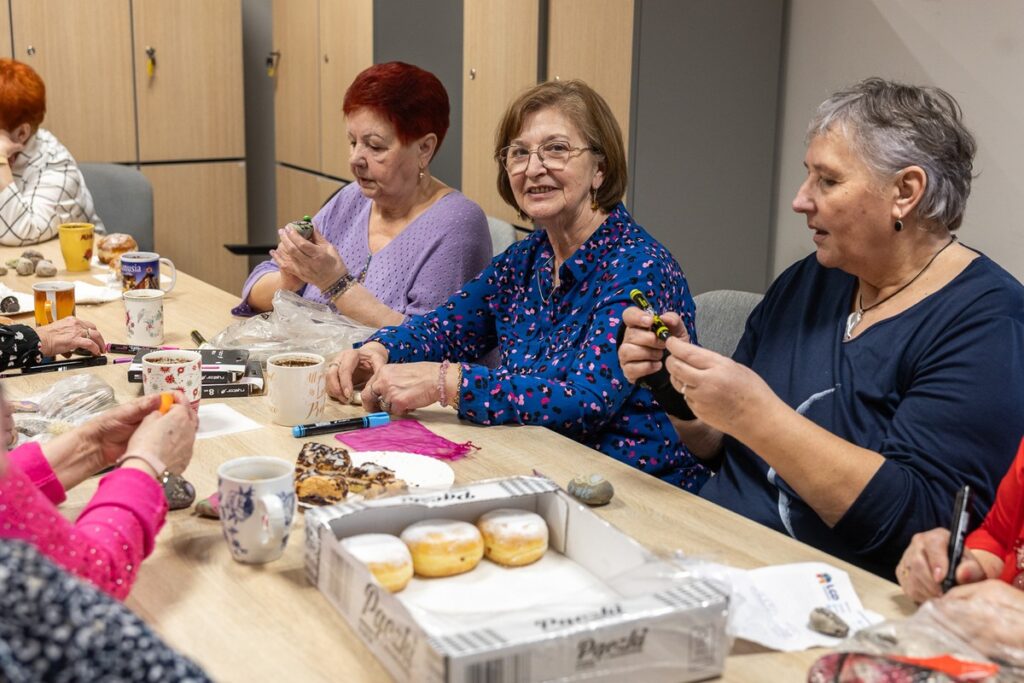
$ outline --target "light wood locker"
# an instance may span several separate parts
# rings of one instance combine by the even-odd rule
[[[74,0],[13,0],[10,11],[13,24],[15,58],[32,66],[45,81],[47,93],[47,114],[42,126],[54,133],[78,161],[132,162],[136,158],[135,115],[132,89],[131,17],[129,0],[95,0],[85,3]]]
[[[244,107],[242,76],[241,9],[240,0],[133,0],[133,4],[140,161],[200,160],[244,157]],[[147,63],[149,49],[154,51],[155,67],[150,74]]]
[[[522,224],[515,211],[499,197],[496,187],[497,162],[493,159],[495,131],[507,106],[516,95],[537,82],[537,56],[539,9],[539,0],[466,0],[464,6],[464,59],[462,192],[481,206],[486,214],[518,224]]]
[[[143,166],[142,171],[152,184],[154,192],[154,235],[156,252],[173,260],[176,266],[187,273],[227,291],[240,294],[243,282],[248,273],[247,259],[230,253],[222,246],[227,243],[247,243],[245,163],[240,161],[184,164],[155,164]]]
[[[319,39],[322,56],[320,68],[320,171],[326,174],[348,179],[353,179],[349,164],[350,149],[342,109],[344,94],[354,79],[360,72],[373,64],[373,0],[320,0]]]
[[[343,185],[343,183],[315,174],[278,165],[276,170],[277,204],[277,225],[283,226],[292,221],[300,219],[305,215],[314,216],[326,200]]]
[[[629,116],[631,95],[634,1],[630,0],[549,0],[547,69],[549,80],[567,80],[577,78],[586,82],[607,101],[621,128],[624,140],[628,147]]]
[[[9,58],[12,56],[9,3],[3,1],[0,5],[0,57]]]
[[[319,29],[319,0],[273,0],[272,9],[273,35],[273,50],[278,53],[275,75],[275,91],[274,102],[275,118],[276,160],[311,170],[320,170],[320,80],[319,73],[320,59],[318,43]],[[343,28],[339,32],[349,35]]]

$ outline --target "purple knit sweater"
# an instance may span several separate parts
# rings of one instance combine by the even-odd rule
[[[351,272],[357,276],[365,270],[364,286],[388,307],[406,316],[420,314],[434,309],[484,268],[492,258],[492,246],[486,217],[480,207],[457,191],[445,195],[420,215],[386,246],[371,257],[368,244],[368,222],[372,202],[364,197],[357,183],[351,183],[336,194],[312,220],[317,228],[335,247]],[[234,315],[247,316],[255,314],[247,301],[252,286],[264,275],[279,269],[272,259],[257,265],[243,286],[241,303],[231,311]],[[305,298],[322,303],[327,303],[318,287],[308,284],[298,292]]]

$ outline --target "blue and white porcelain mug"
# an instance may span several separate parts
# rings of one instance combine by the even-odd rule
[[[279,458],[263,456],[250,456],[231,460],[221,465],[218,470],[219,511],[223,532],[232,556],[236,561],[253,564],[269,562],[281,557],[286,546],[296,510],[296,498],[294,484],[294,464]]]

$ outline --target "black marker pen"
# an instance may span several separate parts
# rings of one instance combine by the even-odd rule
[[[322,434],[340,432],[387,425],[390,421],[390,415],[385,412],[378,412],[361,417],[314,423],[294,426],[292,430],[294,438],[300,438]]]
[[[948,558],[949,562],[947,574],[941,585],[943,593],[948,592],[956,583],[955,575],[962,558],[965,538],[970,522],[970,512],[971,490],[969,485],[964,485],[958,493],[955,500],[948,549]]]

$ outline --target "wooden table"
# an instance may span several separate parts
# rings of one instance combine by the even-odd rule
[[[213,678],[220,681],[301,680],[383,681],[389,676],[329,604],[304,576],[301,519],[282,560],[259,567],[232,562],[217,521],[200,518],[186,510],[170,513],[151,557],[147,559],[127,604],[155,627],[171,644],[204,666]],[[803,561],[826,561],[848,572],[865,606],[886,616],[908,615],[912,609],[896,585],[682,491],[542,427],[501,426],[484,428],[459,421],[452,411],[436,406],[416,412],[416,417],[430,429],[456,442],[472,441],[481,450],[453,464],[458,483],[499,476],[531,473],[535,468],[564,485],[574,474],[599,472],[615,484],[617,495],[610,505],[596,509],[599,515],[658,553],[682,552],[744,568]],[[217,466],[233,457],[262,454],[294,459],[301,444],[285,427],[271,425],[266,397],[225,399],[229,406],[269,427],[198,441],[186,475],[202,497],[215,491]],[[190,348],[189,330],[198,329],[210,337],[232,321],[229,311],[238,298],[180,272],[175,290],[165,298],[166,344]],[[728,660],[723,681],[804,681],[808,667],[824,650],[782,654],[739,641]],[[97,306],[79,306],[78,316],[96,322],[108,342],[125,342],[123,304],[114,302]],[[124,364],[88,369],[109,382],[122,402],[140,394],[139,384],[128,384]],[[47,373],[4,381],[10,396],[33,394],[66,374]],[[70,517],[77,515],[96,488],[95,478],[72,491],[62,511]],[[328,402],[328,419],[361,414],[360,408]],[[1,279],[10,287],[28,292],[35,278],[9,274]],[[55,241],[40,247],[62,265]],[[58,272],[57,278],[94,281],[91,277]],[[0,256],[4,261],[22,250],[3,247]],[[336,443],[330,434],[311,439],[330,444]]]

